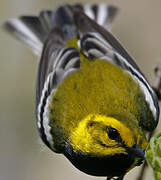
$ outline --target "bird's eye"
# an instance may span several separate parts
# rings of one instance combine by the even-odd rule
[[[112,127],[108,128],[107,132],[110,139],[115,140],[120,136],[120,135],[116,129],[114,128],[110,128]]]

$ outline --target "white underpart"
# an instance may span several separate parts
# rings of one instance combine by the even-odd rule
[[[29,28],[30,27],[28,27],[19,19],[11,19],[7,22],[13,27],[15,27],[13,28],[17,30],[14,32],[15,36],[26,43],[32,50],[36,55],[40,56],[42,51],[43,44],[42,43],[36,36]]]
[[[98,7],[98,13],[96,22],[101,25],[104,25],[105,21],[108,16],[107,5],[105,4],[100,4]]]
[[[84,11],[86,15],[92,19],[95,19],[95,16],[92,9],[91,10],[91,5],[88,5],[84,6]]]

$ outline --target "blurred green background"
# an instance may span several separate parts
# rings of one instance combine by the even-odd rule
[[[87,180],[106,179],[86,175],[74,168],[62,155],[58,155],[52,152],[44,146],[39,138],[36,126],[35,115],[35,83],[38,63],[38,59],[22,44],[1,30],[0,31],[0,117],[0,180],[62,180],[67,179],[74,180]],[[153,68],[161,57],[161,0],[137,0],[133,1],[127,0],[108,0],[107,2],[117,5],[120,9],[119,15],[114,22],[112,32],[117,37],[136,60],[137,63],[152,84],[154,79]],[[9,18],[18,16],[22,14],[38,14],[41,9],[53,9],[66,2],[75,3],[79,1],[41,0],[0,0],[0,23],[2,23]],[[124,178],[132,180],[136,178],[139,168],[136,168]],[[151,180],[152,178],[150,169],[147,169],[145,180]],[[78,2],[86,3],[99,2],[92,0],[84,0]],[[106,1],[98,1],[102,3]]]

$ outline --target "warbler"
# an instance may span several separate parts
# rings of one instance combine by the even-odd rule
[[[148,142],[146,136],[147,132],[152,132],[157,126],[159,114],[158,100],[156,95],[149,83],[133,59],[111,33],[109,29],[112,21],[117,13],[117,9],[115,6],[104,4],[83,5],[79,4],[75,5],[70,5],[66,4],[59,7],[55,11],[50,10],[42,11],[39,16],[22,16],[18,18],[8,20],[4,25],[5,29],[24,42],[32,48],[32,49],[40,58],[37,80],[36,97],[36,108],[37,124],[40,135],[44,143],[54,152],[64,154],[73,165],[80,170],[90,175],[99,176],[106,176],[108,180],[114,178],[121,180],[130,169],[141,164],[144,159],[144,152]]]

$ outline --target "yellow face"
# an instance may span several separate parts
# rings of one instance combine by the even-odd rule
[[[79,123],[77,127],[72,133],[71,137],[70,138],[72,146],[75,152],[76,151],[81,151],[85,154],[88,154],[96,156],[103,156],[119,154],[123,153],[127,153],[125,147],[133,147],[137,146],[144,151],[147,145],[147,142],[144,136],[137,133],[136,134],[134,129],[132,130],[130,129],[121,122],[112,117],[108,117],[101,115],[94,114],[90,114]]]

